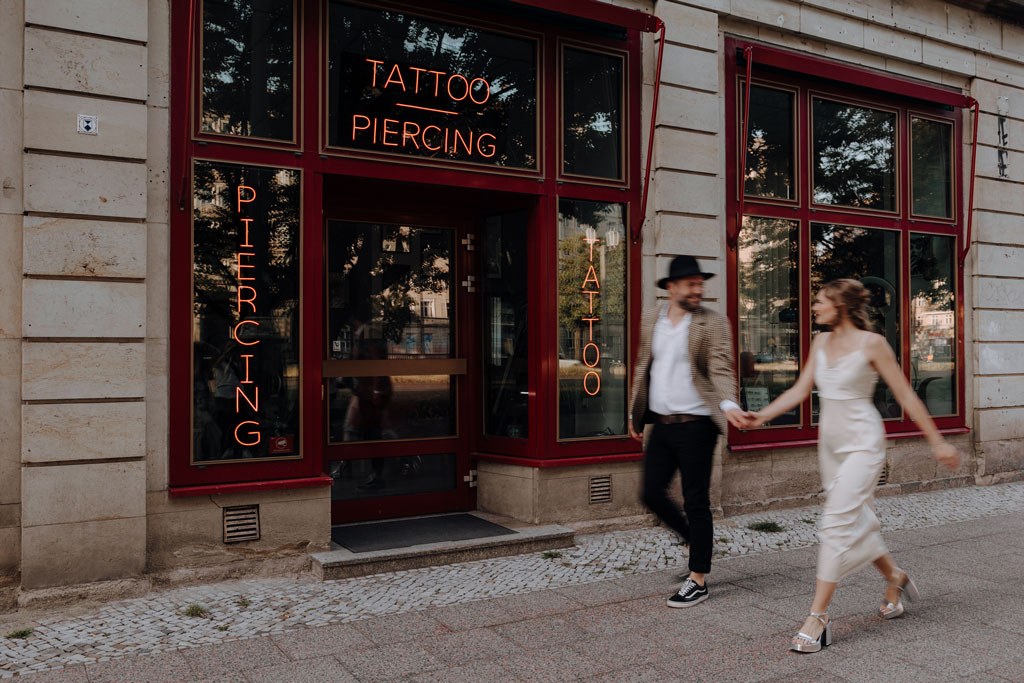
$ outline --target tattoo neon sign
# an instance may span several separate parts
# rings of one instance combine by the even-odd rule
[[[587,316],[580,319],[588,324],[588,341],[582,351],[582,360],[588,371],[584,374],[582,382],[584,391],[591,396],[595,396],[600,392],[601,384],[601,375],[594,369],[598,366],[600,359],[600,349],[594,341],[594,322],[600,322],[600,318],[595,316],[594,309],[594,297],[600,294],[600,282],[594,266],[594,245],[601,241],[589,229],[587,234],[583,237],[589,248],[589,266],[581,286],[581,293],[588,298],[588,309]]]
[[[372,145],[405,149],[425,150],[453,155],[460,154],[490,158],[496,155],[496,136],[491,133],[480,133],[468,127],[461,128],[455,125],[425,125],[413,120],[352,114],[351,138],[353,142],[369,140]],[[452,103],[468,101],[477,106],[485,105],[491,97],[490,83],[482,77],[469,78],[459,74],[413,67],[402,68],[398,63],[389,67],[383,61],[366,58],[371,70],[369,88],[383,91],[400,89],[403,93],[440,100],[436,108],[397,102],[396,106],[407,110],[422,111],[457,117],[458,112],[451,109]]]
[[[250,241],[250,231],[253,219],[241,218],[243,238],[236,252],[236,303],[239,320],[232,329],[231,338],[243,348],[258,346],[260,341],[256,336],[256,330],[252,330],[254,339],[249,342],[238,335],[244,326],[259,327],[260,323],[256,320],[242,317],[249,314],[255,315],[257,311],[256,305],[257,291],[255,287],[243,282],[253,282],[257,279],[248,271],[254,271],[256,266],[246,260],[256,257],[255,251],[244,251],[255,247]],[[255,348],[252,353],[241,353],[239,358],[244,369],[243,375],[235,389],[235,415],[241,417],[243,400],[255,416],[259,414],[259,387],[250,377],[250,362],[255,356]],[[241,420],[234,429],[234,439],[242,447],[251,447],[260,443],[262,435],[260,422],[253,420]],[[239,184],[236,189],[237,201],[237,213],[241,213],[243,204],[255,201],[256,193],[254,188]],[[243,385],[251,385],[252,399],[247,392],[249,388]],[[247,426],[247,431],[240,433]],[[243,313],[243,305],[246,309]]]

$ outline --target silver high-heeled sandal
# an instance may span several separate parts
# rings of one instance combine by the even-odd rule
[[[809,616],[813,617],[821,623],[823,627],[822,632],[815,638],[801,631],[796,635],[791,643],[791,650],[804,653],[812,653],[820,651],[822,648],[830,645],[832,640],[830,622],[827,612],[810,612]]]
[[[917,602],[920,598],[919,591],[907,573],[898,567],[893,571],[903,573],[904,579],[900,584],[888,579],[886,584],[897,588],[900,594],[896,603],[888,602],[883,602],[879,609],[880,616],[885,619],[893,619],[902,616],[906,611],[902,598],[905,593],[910,602]]]

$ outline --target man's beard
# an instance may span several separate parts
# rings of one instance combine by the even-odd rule
[[[691,303],[691,300],[687,298],[682,298],[684,299],[680,299],[678,303],[680,307],[687,311],[691,313],[701,308],[701,300],[697,299]]]

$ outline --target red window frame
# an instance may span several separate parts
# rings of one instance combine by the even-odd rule
[[[323,427],[321,361],[325,353],[322,330],[323,293],[320,267],[303,268],[300,309],[302,318],[301,369],[302,434],[300,459],[268,462],[234,462],[196,467],[190,464],[192,420],[191,383],[192,192],[190,167],[194,159],[299,169],[302,184],[300,250],[303,264],[323,263],[323,187],[326,174],[513,192],[537,198],[538,244],[537,265],[539,282],[554,282],[557,274],[557,206],[559,196],[626,204],[629,222],[641,204],[640,121],[642,76],[641,31],[652,25],[648,15],[585,0],[553,0],[540,5],[524,0],[524,16],[510,16],[436,2],[424,10],[424,3],[355,1],[452,21],[497,25],[538,35],[541,42],[539,72],[540,161],[538,173],[472,168],[454,163],[428,165],[413,157],[407,160],[341,152],[325,147],[326,100],[321,89],[326,69],[325,22],[328,0],[296,0],[296,143],[280,143],[200,133],[197,90],[200,86],[202,1],[174,3],[171,9],[170,146],[169,357],[169,479],[172,495],[196,495],[217,492],[328,485],[332,480],[323,474]],[[560,141],[559,41],[601,46],[627,54],[624,166],[627,171],[622,182],[588,181],[559,175],[560,154],[551,141]],[[473,454],[478,457],[539,467],[638,459],[643,455],[627,436],[585,442],[557,440],[557,293],[553,287],[538,287],[544,295],[530,298],[531,418],[535,419],[521,455]],[[639,335],[641,244],[628,244],[628,352],[631,361]],[[621,38],[558,26],[556,11],[610,25],[617,22]]]
[[[811,339],[809,253],[811,223],[831,223],[900,230],[901,344],[899,355],[905,377],[910,377],[910,305],[909,240],[912,233],[953,236],[959,256],[965,223],[962,148],[964,95],[949,90],[731,37],[726,40],[725,63],[726,70],[727,234],[737,235],[737,216],[742,206],[743,214],[799,221],[799,274],[798,297],[801,366],[809,354]],[[812,174],[810,112],[812,98],[818,95],[875,108],[897,109],[897,213],[826,206],[811,202]],[[745,48],[754,47],[751,83],[797,89],[794,111],[796,118],[795,163],[796,201],[766,199],[748,195],[740,199],[742,116],[742,88],[746,78]],[[909,172],[910,118],[919,114],[953,124],[953,218],[937,219],[912,215]],[[818,427],[811,422],[811,398],[801,404],[801,425],[741,431],[730,426],[728,440],[731,451],[744,451],[816,445]],[[936,426],[945,434],[966,433],[964,350],[964,268],[956,258],[956,415],[935,417]],[[727,255],[728,309],[734,339],[739,339],[738,291],[738,249],[731,245]],[[888,438],[913,437],[923,434],[904,412],[902,419],[887,419],[884,424]],[[738,343],[735,361],[739,372]]]

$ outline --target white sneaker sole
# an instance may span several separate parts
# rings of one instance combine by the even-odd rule
[[[667,602],[668,607],[675,608],[687,608],[692,607],[708,599],[709,595],[707,593],[690,602],[675,602],[670,599]]]

